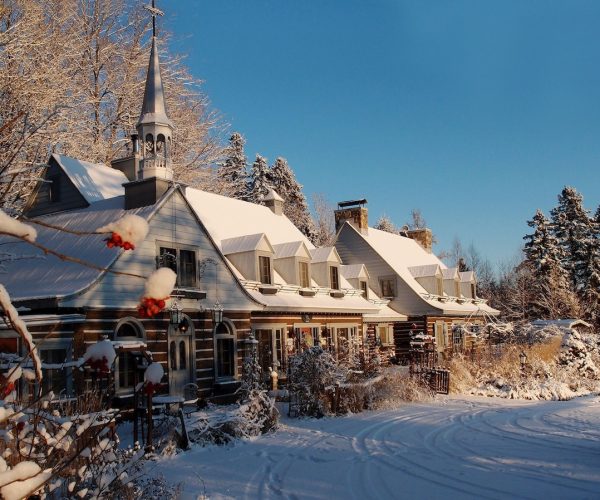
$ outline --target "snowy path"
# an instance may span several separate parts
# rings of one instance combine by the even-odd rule
[[[230,447],[195,448],[172,459],[162,459],[154,471],[162,473],[170,483],[183,482],[183,498],[195,498],[205,490],[210,498],[313,499],[458,498],[498,499],[514,498],[543,499],[600,498],[600,397],[587,397],[565,402],[527,402],[477,398],[439,400],[432,403],[407,405],[397,410],[370,412],[348,417],[314,420],[284,420],[281,430],[274,434]]]

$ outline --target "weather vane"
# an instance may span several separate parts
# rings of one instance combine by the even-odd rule
[[[157,36],[156,35],[156,16],[163,16],[164,14],[160,9],[156,8],[155,4],[155,0],[152,0],[152,6],[146,5],[143,7],[150,12],[152,16],[153,37]]]

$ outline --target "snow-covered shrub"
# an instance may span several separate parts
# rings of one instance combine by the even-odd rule
[[[407,368],[398,366],[391,366],[383,368],[381,376],[374,384],[374,388],[372,404],[372,409],[388,409],[395,408],[407,402],[418,402],[431,400],[432,394],[429,388],[424,386],[419,379],[411,377]]]
[[[600,370],[598,370],[599,357],[595,338],[572,330],[565,335],[549,337],[552,327],[548,327],[536,338],[544,338],[543,342],[528,344],[505,344],[500,351],[489,346],[481,350],[475,358],[456,356],[451,361],[450,391],[456,393],[464,393],[516,399],[545,400],[563,400],[600,390]],[[527,356],[525,365],[521,366],[520,356],[523,352]]]
[[[290,373],[288,383],[290,397],[297,397],[297,406],[299,415],[320,417],[330,413],[332,394],[336,385],[346,381],[347,370],[339,365],[330,353],[324,350],[318,345],[289,358]]]

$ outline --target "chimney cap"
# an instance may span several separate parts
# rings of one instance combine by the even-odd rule
[[[355,206],[361,206],[361,207],[367,204],[367,200],[363,198],[364,199],[354,200],[350,200],[346,201],[338,202],[338,208],[345,208]]]

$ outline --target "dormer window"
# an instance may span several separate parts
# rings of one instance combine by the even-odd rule
[[[456,281],[455,284],[455,297],[460,297],[460,285],[458,281]]]
[[[437,280],[437,295],[442,296],[444,295],[443,286],[443,278],[440,276],[438,276],[436,282]]]
[[[310,287],[309,264],[306,262],[299,262],[299,283],[302,288],[308,288]]]
[[[477,298],[476,297],[476,286],[473,282],[471,285],[471,294],[473,299]]]
[[[339,278],[338,267],[336,266],[331,266],[329,267],[330,275],[330,288],[335,290],[339,290]]]
[[[272,284],[271,271],[271,258],[266,256],[259,256],[259,279],[261,283],[266,284]]]
[[[360,285],[360,289],[361,289],[363,293],[363,297],[366,299],[368,299],[368,285],[367,281],[362,281],[362,279],[359,283]]]

